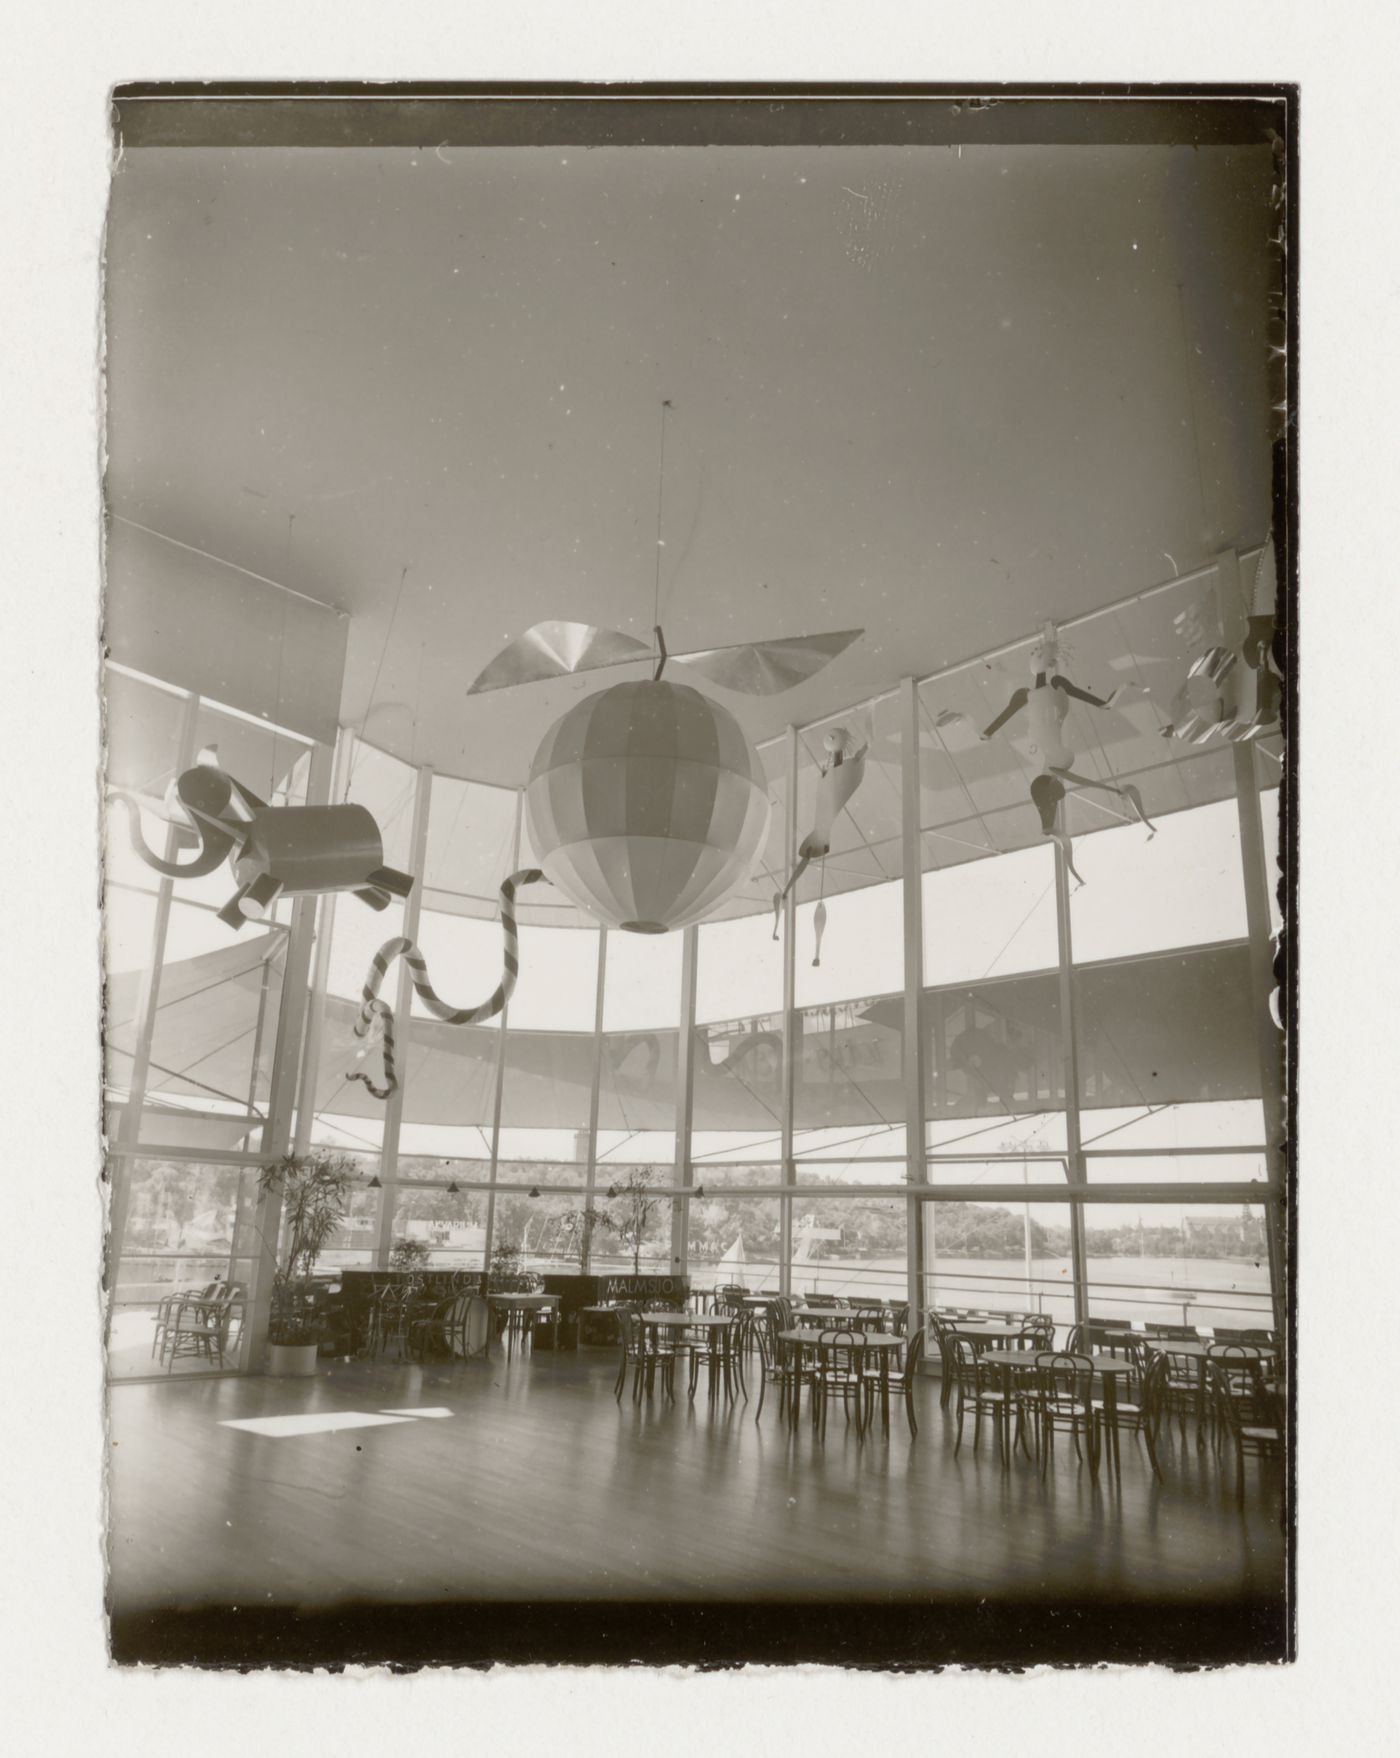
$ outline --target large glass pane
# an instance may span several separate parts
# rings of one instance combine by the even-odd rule
[[[1136,1154],[1115,1155],[1105,1150],[1091,1150],[1086,1156],[1087,1175],[1090,1183],[1141,1184],[1192,1184],[1264,1182],[1267,1178],[1266,1158],[1263,1152],[1248,1153]]]
[[[1096,1108],[1082,1115],[1082,1145],[1091,1154],[1131,1149],[1201,1147],[1250,1147],[1264,1142],[1263,1104],[1259,1099],[1247,1099],[1192,1103],[1168,1104],[1147,1110],[1140,1106]]]
[[[595,1046],[598,934],[595,930],[520,927],[521,978],[509,1007],[506,1037],[502,1119],[498,1149],[500,1163],[517,1162],[509,1176],[529,1175],[549,1184],[582,1182],[587,1159]]]
[[[1061,1327],[1075,1322],[1070,1206],[1065,1203],[1028,1202],[1024,1203],[935,1201],[924,1204],[925,1287],[927,1304],[939,1308],[1050,1313]]]
[[[682,941],[682,935],[646,936],[613,931],[607,935],[597,1151],[599,1184],[610,1176],[610,1169],[635,1165],[651,1166],[658,1180],[670,1183],[674,1174]]]
[[[383,841],[385,864],[406,871],[410,869],[412,826],[418,772],[411,766],[377,749],[362,739],[356,739],[351,754],[346,798],[351,803],[363,805],[377,821]]]
[[[497,908],[501,878],[510,871],[518,801],[516,790],[489,786],[436,774],[433,779],[422,882],[424,902],[446,910],[493,917]]]
[[[794,1089],[794,1152],[797,1157],[834,1154],[851,1159],[868,1154],[886,1157],[904,1154],[904,1093],[902,1067],[902,996],[895,994],[805,1009],[798,1014],[797,1076]]]
[[[1040,1116],[1065,1107],[1058,974],[1051,972],[968,986],[925,991],[923,998],[926,1063],[925,1078],[926,1138],[930,1147],[976,1134],[983,1138],[1001,1122]],[[970,1133],[962,1119],[988,1119],[988,1125]]]
[[[681,1004],[683,934],[675,933],[659,936],[613,931],[607,937],[603,1027],[606,1032],[640,1031],[678,1028]]]
[[[1082,968],[1076,974],[1084,1141],[1114,1132],[1122,1145],[1208,1146],[1224,1138],[1256,1143],[1263,1139],[1257,1040],[1253,1028],[1248,947],[1236,943]],[[1162,1133],[1130,1139],[1134,1117]]]
[[[829,1155],[812,1155],[798,1162],[795,1169],[797,1183],[808,1186],[833,1185],[887,1186],[906,1183],[906,1166],[903,1158],[877,1157],[854,1159],[833,1153]]]
[[[157,1319],[172,1316],[160,1304],[179,1290],[205,1290],[216,1278],[247,1284],[251,1245],[239,1226],[240,1202],[256,1186],[256,1169],[234,1164],[207,1164],[162,1157],[113,1161],[113,1186],[127,1200],[125,1231],[112,1245],[118,1256],[108,1348],[108,1374],[116,1380],[154,1373],[204,1373],[219,1369],[218,1354],[182,1347],[172,1354],[168,1332],[164,1349]],[[237,1317],[231,1316],[223,1366],[236,1365]]]
[[[1015,1158],[1013,1149],[998,1150],[997,1158],[958,1158],[928,1155],[926,1181],[932,1185],[956,1186],[1063,1185],[1068,1181],[1067,1160],[1063,1157],[1043,1156],[1039,1151],[1045,1145],[1036,1143],[1036,1153],[1029,1150]]]
[[[747,1197],[716,1187],[707,1174],[704,1197],[693,1197],[687,1205],[688,1271],[694,1289],[708,1289],[721,1285],[742,1286],[753,1292],[777,1292],[780,1282],[781,1225],[779,1200]]]
[[[272,1066],[288,936],[283,926],[249,927],[236,934],[207,911],[178,900],[172,901],[151,1036],[146,1108],[141,1125],[142,1140],[169,1142],[160,1113],[171,1107],[216,1119],[241,1119],[240,1139],[264,1117]],[[128,1068],[137,1050],[139,980],[134,974],[114,973],[108,990],[108,1054]]]
[[[107,665],[103,673],[106,772],[109,786],[138,794],[144,800],[159,804],[178,771],[179,735],[186,695]],[[112,814],[113,841],[125,841],[127,831],[120,814]],[[142,867],[154,885],[156,875]],[[148,828],[146,841],[156,847]]]
[[[667,1273],[673,1268],[671,1248],[673,1199],[668,1194],[663,1168],[648,1178],[645,1167],[619,1167],[606,1174],[600,1166],[590,1228],[590,1267],[593,1273]],[[578,1211],[584,1207],[578,1198],[571,1205]]]
[[[857,1295],[900,1300],[907,1298],[907,1199],[903,1197],[812,1197],[793,1199],[791,1289],[795,1299],[807,1294]]]
[[[697,943],[697,1021],[694,1046],[692,1157],[698,1166],[731,1159],[765,1161],[780,1149],[783,1086],[782,947],[773,937],[771,913],[700,926]],[[773,1182],[765,1176],[754,1182]]]
[[[392,1239],[395,1244],[404,1241],[418,1242],[428,1248],[427,1265],[436,1268],[483,1269],[487,1195],[480,1191],[449,1191],[445,1184],[397,1186],[393,1195]],[[399,1169],[401,1178],[407,1169],[402,1161]]]
[[[983,981],[1024,971],[1055,970],[1059,963],[1053,849],[1047,842],[990,858],[927,870],[922,877],[924,983],[930,986]]]
[[[543,1193],[533,1198],[516,1191],[501,1191],[496,1198],[493,1252],[503,1246],[520,1251],[524,1268],[540,1273],[579,1274],[586,1240],[591,1243],[590,1262],[595,1269],[599,1243],[605,1236],[596,1218],[598,1211],[595,1204],[592,1221],[583,1195]],[[669,1242],[669,1219],[665,1236]]]
[[[1167,949],[1244,938],[1247,932],[1236,804],[1232,797],[1163,818],[1152,838],[1141,825],[1122,825],[1077,837],[1076,863],[1087,882],[1071,894],[1073,952],[1077,964]]]
[[[344,1267],[365,1268],[375,1265],[384,1190],[371,1187],[369,1180],[382,1172],[377,1154],[351,1152],[346,1155],[352,1164],[357,1182],[352,1187],[346,1214],[317,1259],[316,1268],[318,1272]]]
[[[1246,1328],[1271,1325],[1270,1278],[1263,1204],[1195,1205],[1116,1203],[1083,1206],[1090,1316],[1128,1320]]]

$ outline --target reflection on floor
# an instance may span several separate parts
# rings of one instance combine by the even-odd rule
[[[616,1660],[631,1650],[605,1646],[626,1601],[787,1606],[796,1620],[803,1605],[863,1602],[857,1625],[844,1612],[847,1643],[882,1607],[918,1638],[906,1661],[958,1658],[996,1625],[1023,1659],[1052,1658],[1080,1612],[1151,1614],[1143,1628],[1179,1631],[1178,1657],[1283,1651],[1281,1468],[1248,1462],[1245,1506],[1236,1508],[1233,1461],[1170,1438],[1158,1487],[1140,1450],[1125,1439],[1121,1483],[1095,1482],[1062,1442],[1046,1477],[1020,1456],[1004,1471],[993,1443],[953,1456],[951,1417],[939,1411],[936,1381],[921,1387],[919,1438],[896,1417],[889,1436],[859,1440],[834,1411],[823,1443],[805,1422],[790,1432],[771,1398],[757,1424],[752,1403],[712,1412],[703,1401],[614,1402],[611,1352],[525,1353],[439,1367],[336,1361],[313,1381],[234,1377],[115,1387],[111,1390],[110,1589],[117,1657],[177,1653],[186,1636],[204,1657],[244,1654],[255,1613],[296,1609],[292,1638],[251,1652],[283,1663],[321,1615],[328,1658],[358,1617],[360,1659],[381,1658],[391,1627],[408,1643],[403,1608],[453,1608],[452,1659],[505,1656],[514,1608],[529,1601],[525,1658],[585,1629]],[[541,1622],[540,1601],[591,1603],[576,1619]],[[434,1659],[436,1636],[424,1633],[414,1659]]]

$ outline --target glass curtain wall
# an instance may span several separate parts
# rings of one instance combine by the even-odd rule
[[[271,1093],[294,911],[283,899],[266,919],[235,929],[217,919],[236,887],[226,864],[202,878],[162,878],[138,855],[132,821],[149,848],[164,858],[188,862],[196,839],[171,793],[179,773],[201,761],[216,763],[270,806],[314,804],[311,742],[293,733],[114,664],[107,669],[107,785],[132,803],[108,807],[103,904],[106,971],[104,1115],[112,1214],[108,1256],[108,1362],[114,1379],[159,1372],[204,1374],[239,1361],[243,1306],[231,1304],[220,1353],[185,1348],[172,1308],[175,1291],[222,1284],[246,1295],[260,1244],[254,1226],[258,1168],[268,1141]]]
[[[353,1030],[369,960],[389,936],[411,932],[445,1001],[471,1007],[491,993],[502,973],[499,881],[532,857],[518,792],[418,771],[343,733],[330,797],[364,802],[384,829],[386,860],[421,877],[417,897],[377,915],[347,896],[320,900],[305,1044],[283,1051],[303,1068],[294,1141],[354,1155],[357,1193],[333,1262],[384,1265],[396,1240],[419,1239],[441,1266],[484,1267],[498,1245],[542,1269],[687,1268],[696,1283],[903,1296],[912,1260],[926,1304],[1150,1318],[1244,1312],[1267,1323],[1275,1290],[1278,1163],[1262,1069],[1258,956],[1250,942],[1237,776],[1258,793],[1267,852],[1275,836],[1279,742],[1236,750],[1163,738],[1182,594],[1171,588],[1101,614],[1070,630],[1071,675],[1112,707],[1073,701],[1065,728],[1079,778],[1060,809],[1070,863],[1045,836],[1030,790],[1039,766],[1023,715],[982,739],[1029,672],[1030,641],[771,741],[761,750],[776,808],[768,844],[744,893],[690,935],[607,934],[543,886],[520,894],[521,977],[506,1014],[474,1027],[443,1026],[392,971],[384,995],[400,1004],[399,1091],[385,1104],[347,1075],[380,1070]],[[117,1305],[150,1311],[162,1288],[252,1262],[252,1195],[272,1090],[291,912],[235,936],[214,921],[222,882],[162,883],[115,834],[109,845],[107,1115],[120,1182]],[[162,843],[166,784],[204,745],[269,799],[311,800],[314,754],[304,742],[148,680],[115,672],[109,709],[113,780],[136,795],[148,842]],[[773,910],[839,753],[865,770],[784,910]],[[1278,932],[1274,862],[1262,919]]]

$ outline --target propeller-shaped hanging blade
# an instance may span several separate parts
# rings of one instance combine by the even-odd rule
[[[685,665],[726,690],[758,696],[779,694],[815,676],[865,632],[857,629],[718,648],[672,656],[672,664]]]
[[[534,625],[502,649],[473,682],[467,694],[475,694],[568,675],[650,657],[651,647],[635,638],[613,630],[570,621],[551,621]]]

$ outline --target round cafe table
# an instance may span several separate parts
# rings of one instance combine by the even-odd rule
[[[1018,1340],[1025,1334],[1027,1328],[1023,1323],[1008,1324],[991,1321],[960,1321],[949,1327],[952,1335],[965,1338],[974,1343],[990,1344],[994,1347]]]
[[[639,1314],[643,1330],[652,1330],[658,1338],[665,1333],[676,1339],[682,1338],[685,1333],[704,1333],[707,1338],[731,1331],[737,1322],[733,1314],[700,1314],[659,1311]],[[741,1392],[747,1402],[747,1389],[744,1381],[741,1356],[738,1351],[733,1351],[732,1359]],[[714,1377],[711,1369],[711,1389],[713,1395]],[[728,1369],[724,1379],[728,1386]]]
[[[1196,1361],[1197,1383],[1197,1407],[1196,1430],[1197,1452],[1204,1450],[1204,1429],[1207,1398],[1207,1363],[1211,1347],[1226,1347],[1199,1340],[1139,1336],[1136,1340],[1153,1354],[1169,1354]],[[1271,1344],[1250,1342],[1230,1346],[1250,1351],[1259,1359],[1277,1357],[1277,1347]]]
[[[870,1353],[880,1372],[886,1429],[888,1425],[888,1364],[892,1353],[903,1348],[903,1339],[880,1332],[870,1332],[828,1325],[825,1332],[808,1327],[777,1332],[777,1341],[784,1349],[784,1392],[790,1424],[796,1425],[802,1378],[802,1361],[804,1350],[818,1354],[832,1347],[858,1347]],[[857,1415],[858,1433],[863,1429],[859,1409]],[[834,1341],[838,1334],[843,1341],[838,1344]]]
[[[1102,1387],[1105,1422],[1110,1450],[1116,1470],[1120,1462],[1117,1422],[1117,1399],[1119,1378],[1134,1373],[1133,1363],[1112,1355],[1102,1353],[1080,1358],[1090,1361]],[[1063,1352],[1052,1350],[991,1350],[979,1356],[980,1365],[1002,1376],[1009,1398],[1013,1373],[1033,1371],[1042,1360]],[[1093,1432],[1089,1435],[1091,1472],[1097,1473],[1098,1449]]]
[[[557,1314],[561,1299],[560,1295],[535,1293],[492,1293],[488,1297],[491,1308],[506,1317],[508,1338],[519,1335],[523,1339],[526,1315],[536,1315],[543,1312]]]

